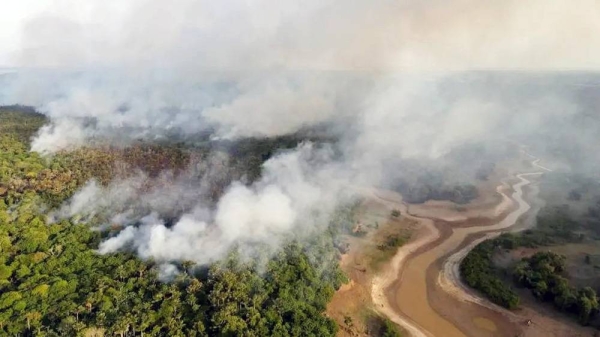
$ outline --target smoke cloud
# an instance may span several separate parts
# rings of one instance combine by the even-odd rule
[[[245,250],[249,256],[255,256],[256,249],[266,250],[275,249],[287,239],[304,237],[326,228],[328,218],[338,203],[350,197],[338,175],[341,170],[332,168],[331,151],[325,148],[316,149],[310,144],[305,144],[296,149],[272,158],[264,164],[262,179],[249,186],[235,182],[226,191],[214,209],[207,208],[208,202],[201,193],[204,186],[200,180],[194,187],[176,183],[165,186],[156,186],[149,190],[142,187],[148,178],[140,174],[126,180],[116,181],[106,188],[101,188],[92,180],[53,216],[60,218],[103,211],[112,217],[111,224],[127,226],[115,236],[103,242],[99,248],[99,253],[110,253],[124,248],[133,249],[143,258],[152,258],[158,261],[173,261],[188,260],[205,263],[217,260],[235,247]],[[187,210],[171,225],[167,224],[164,216],[179,209]],[[193,202],[178,208],[175,202]]]
[[[51,216],[56,218],[103,214],[124,229],[99,245],[102,254],[130,248],[142,257],[164,262],[164,275],[175,275],[171,261],[188,260],[204,263],[217,260],[234,247],[250,252],[264,246],[274,249],[291,237],[305,236],[323,229],[337,204],[351,199],[354,186],[385,186],[410,175],[408,163],[418,162],[434,169],[448,166],[455,151],[477,145],[493,148],[497,142],[509,140],[529,144],[550,155],[569,146],[576,149],[565,167],[592,172],[600,162],[599,157],[581,155],[592,147],[600,125],[592,116],[597,110],[599,77],[589,72],[600,69],[600,35],[589,33],[600,31],[600,7],[595,0],[570,1],[495,1],[491,0],[415,1],[310,0],[300,3],[292,1],[161,1],[137,0],[124,4],[120,1],[89,1],[78,7],[68,0],[49,8],[23,27],[22,45],[17,64],[22,67],[17,73],[0,76],[3,103],[34,104],[51,119],[32,141],[32,150],[44,154],[96,143],[127,144],[140,139],[150,141],[176,139],[193,143],[201,135],[210,134],[212,140],[236,140],[248,137],[272,137],[321,128],[337,137],[334,146],[306,143],[275,156],[264,163],[262,177],[251,184],[233,182],[214,206],[207,197],[211,182],[220,179],[217,165],[191,166],[179,177],[167,172],[155,179],[139,173],[104,187],[91,181]],[[474,168],[465,163],[453,179],[460,181],[472,179]]]

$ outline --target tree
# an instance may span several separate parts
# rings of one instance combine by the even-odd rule
[[[590,318],[592,311],[592,305],[591,300],[584,296],[580,297],[579,297],[578,301],[579,313],[579,320],[581,324],[586,325],[589,323]]]
[[[0,295],[0,309],[3,309],[11,307],[14,303],[22,298],[22,296],[20,292],[16,291],[10,291]]]
[[[36,311],[32,311],[25,314],[25,317],[27,321],[27,329],[32,332],[32,325],[33,327],[37,327],[40,325],[40,321],[42,317],[41,313],[40,313]]]
[[[399,329],[398,328],[395,324],[388,319],[385,319],[381,333],[380,337],[400,337],[402,336]]]
[[[534,284],[534,286],[532,290],[535,297],[539,299],[545,299],[546,296],[549,290],[549,288],[546,282],[542,280],[540,280]]]
[[[102,147],[60,152],[47,159],[28,151],[28,140],[35,131],[27,128],[27,135],[2,123],[4,116],[0,106],[0,335],[73,336],[77,335],[96,336],[106,335],[199,336],[215,335],[278,336],[306,335],[333,336],[336,329],[335,322],[323,316],[326,304],[342,281],[331,231],[297,242],[292,242],[273,259],[269,252],[257,259],[260,263],[243,263],[236,259],[195,268],[192,261],[180,262],[186,272],[168,284],[157,281],[157,265],[151,260],[143,261],[129,253],[98,255],[95,250],[105,234],[89,227],[108,222],[101,213],[89,218],[83,214],[51,223],[46,222],[46,211],[62,204],[90,179],[96,179],[100,185],[107,184],[115,177],[126,177],[139,169],[151,176],[170,169],[177,178],[177,170],[187,167],[192,150],[170,146],[144,145],[115,149]],[[300,140],[275,138],[231,147],[238,152],[232,155],[234,168],[225,172],[223,179],[210,186],[210,197],[217,198],[229,183],[247,176],[250,182],[260,176],[262,162],[280,147],[293,148]],[[203,161],[210,154],[211,149],[202,149],[202,154],[193,154]],[[351,217],[346,214],[340,218],[347,220]]]
[[[0,264],[0,281],[9,279],[11,276],[13,272],[12,268],[3,264]]]

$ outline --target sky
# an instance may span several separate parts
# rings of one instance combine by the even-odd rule
[[[2,4],[3,9],[0,13],[0,66],[8,66],[14,63],[10,58],[19,50],[21,30],[23,23],[30,19],[41,9],[39,5],[40,1],[38,0],[4,0]]]
[[[94,14],[98,3],[103,3],[102,6],[116,12],[128,9],[128,5],[123,1],[114,0],[98,1],[94,0],[90,1],[58,0],[1,0],[2,10],[0,13],[0,67],[28,66],[20,61],[23,47],[27,42],[24,38],[26,27],[37,19],[44,17],[56,17],[63,18],[84,23],[89,23],[93,21]]]
[[[152,67],[169,63],[188,66],[196,62],[209,69],[237,66],[343,69],[454,69],[477,68],[546,69],[600,69],[600,0],[424,0],[337,0],[307,1],[301,6],[290,0],[179,0],[169,1],[147,0],[3,0],[0,15],[0,66],[86,66],[92,64],[127,65],[143,63]]]

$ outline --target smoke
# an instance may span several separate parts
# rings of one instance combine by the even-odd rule
[[[256,256],[257,250],[275,250],[283,242],[292,238],[306,237],[326,228],[329,217],[338,203],[350,197],[342,184],[338,169],[332,169],[331,151],[325,148],[315,149],[312,144],[305,144],[296,149],[272,158],[264,164],[262,178],[250,186],[235,182],[226,190],[214,209],[207,208],[208,200],[202,201],[202,185],[184,187],[176,183],[169,187],[162,186],[140,193],[146,177],[139,175],[126,180],[113,182],[108,188],[101,188],[94,182],[89,183],[77,193],[53,216],[62,217],[103,211],[112,216],[112,224],[127,226],[115,236],[103,242],[99,248],[99,253],[108,253],[126,248],[135,250],[142,258],[152,258],[158,261],[171,261],[190,260],[203,264],[218,260],[234,247],[244,250],[247,256]],[[168,224],[164,217],[165,213],[176,208],[173,203],[178,200],[197,202],[181,208],[190,210],[182,214],[174,224]],[[194,195],[186,195],[190,190]],[[173,189],[181,193],[172,193]]]
[[[589,69],[599,67],[600,37],[592,33],[600,28],[598,8],[596,0],[581,0],[577,6],[566,0],[553,1],[531,0],[526,3],[516,0],[499,2],[492,0],[415,1],[311,0],[300,3],[292,1],[255,0],[251,2],[237,0],[213,1],[178,0],[167,3],[150,0],[134,0],[124,4],[119,1],[89,1],[84,4],[71,0],[64,0],[39,6],[44,10],[22,27],[21,50],[15,57],[17,65],[34,66],[126,66],[135,72],[142,68],[157,68],[174,70],[181,77],[195,76],[190,70],[229,70],[244,71],[275,68],[333,70],[418,70],[513,69]]]
[[[452,162],[460,171],[452,180],[471,180],[475,169],[468,163],[455,164],[454,152],[477,145],[496,150],[491,144],[506,140],[531,144],[549,153],[552,144],[565,153],[565,143],[577,149],[576,154],[592,148],[600,123],[578,120],[595,112],[598,95],[584,95],[586,88],[595,88],[599,79],[584,73],[543,73],[550,71],[578,69],[587,71],[600,69],[600,35],[600,11],[596,0],[582,0],[575,6],[569,1],[447,1],[326,0],[292,1],[160,1],[138,0],[123,4],[119,1],[91,1],[76,7],[71,0],[49,8],[23,27],[22,45],[18,58],[19,72],[3,79],[3,103],[34,104],[51,119],[32,141],[32,150],[44,154],[96,143],[127,144],[140,139],[150,141],[172,139],[194,142],[200,135],[210,133],[213,140],[237,140],[249,137],[273,137],[322,127],[338,138],[332,147],[305,143],[292,150],[277,154],[264,163],[261,179],[250,184],[234,181],[214,205],[208,196],[213,181],[223,181],[222,173],[210,160],[200,168],[192,164],[180,177],[167,172],[155,179],[139,173],[102,187],[91,181],[51,217],[58,218],[100,214],[125,228],[99,245],[100,254],[129,249],[143,257],[165,262],[164,275],[175,275],[169,261],[188,260],[204,263],[217,260],[234,247],[251,254],[257,249],[275,249],[290,237],[302,237],[322,230],[336,206],[351,198],[354,186],[388,186],[401,178],[414,178],[409,169],[414,161],[429,168],[448,168]],[[571,160],[571,166],[598,167],[599,157]]]
[[[304,127],[313,126],[328,121],[335,113],[335,87],[333,83],[328,88],[325,78],[309,83],[303,83],[295,87],[289,80],[281,79],[276,79],[262,83],[255,83],[245,84],[240,90],[245,93],[228,103],[220,106],[207,108],[202,113],[208,123],[217,126],[217,136],[224,138],[231,138],[261,136],[271,137],[295,132]]]
[[[450,72],[478,69],[533,70],[600,69],[600,37],[589,33],[600,29],[598,5],[594,0],[585,0],[574,7],[569,1],[529,1],[525,4],[515,0],[499,2],[491,0],[417,1],[340,1],[336,0],[303,2],[258,0],[251,3],[237,0],[215,1],[178,0],[169,4],[150,0],[136,0],[124,4],[114,1],[89,1],[84,5],[66,0],[46,8],[22,27],[21,48],[15,59],[16,64],[25,67],[7,87],[4,102],[36,105],[52,119],[52,125],[44,128],[31,147],[34,151],[48,153],[105,139],[126,143],[135,139],[162,139],[169,136],[192,137],[202,130],[216,130],[215,137],[226,138],[280,135],[349,115],[352,120],[370,117],[371,104],[355,109],[367,100],[378,106],[389,100],[407,100],[388,75],[413,73],[439,78]],[[430,92],[436,81],[433,77],[428,84],[413,84]],[[429,123],[423,112],[411,111],[411,115]],[[468,108],[475,112],[477,104],[486,105],[475,97]],[[463,129],[452,126],[444,129],[464,135]],[[403,78],[401,86],[410,87],[412,82]],[[477,120],[487,123],[487,114]],[[457,134],[446,134],[450,141]]]
[[[125,226],[151,213],[155,213],[164,219],[170,219],[195,208],[200,204],[208,206],[213,204],[213,193],[223,188],[233,174],[229,159],[225,153],[215,150],[208,155],[191,156],[186,166],[178,173],[168,170],[163,171],[155,177],[137,169],[131,172],[129,166],[125,165],[125,176],[120,175],[113,178],[107,186],[103,186],[94,180],[90,181],[74,194],[71,199],[49,215],[51,220],[77,217],[81,215],[87,215],[86,220],[97,215],[102,218],[110,220],[110,225]]]

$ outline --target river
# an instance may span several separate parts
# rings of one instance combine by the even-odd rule
[[[500,234],[516,224],[518,219],[532,207],[523,199],[523,188],[531,183],[526,177],[543,174],[541,172],[517,174],[518,182],[512,185],[513,192],[510,199],[518,206],[496,224],[485,226],[478,226],[452,229],[452,233],[446,239],[434,245],[431,244],[440,238],[440,232],[434,225],[432,220],[408,215],[404,206],[404,215],[421,222],[425,229],[425,234],[416,240],[400,248],[391,262],[389,269],[373,279],[372,298],[378,310],[403,327],[414,337],[468,337],[452,323],[433,309],[428,300],[428,287],[435,286],[427,281],[427,269],[441,257],[452,253],[445,262],[436,283],[459,300],[468,301],[498,311],[502,310],[488,301],[472,294],[462,285],[458,271],[459,262],[476,244],[486,239]],[[470,243],[463,248],[458,249],[468,236],[483,232],[488,233],[483,237]],[[410,254],[428,245],[432,247],[415,255]],[[383,199],[384,201],[398,205],[399,200]],[[537,159],[533,164],[537,167],[549,171],[547,168],[540,166]],[[499,187],[498,191],[504,198],[509,198]]]

